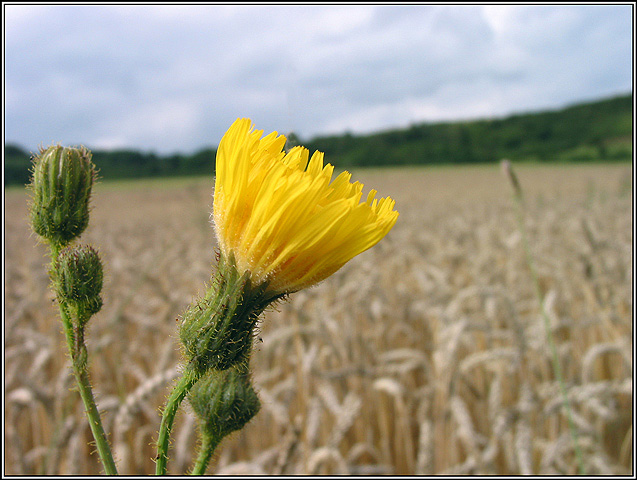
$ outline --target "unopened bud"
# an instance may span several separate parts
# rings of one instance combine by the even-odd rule
[[[244,364],[222,371],[211,370],[199,380],[191,390],[189,394],[189,401],[195,413],[201,420],[201,426],[204,434],[218,440],[233,432],[240,429],[257,414],[260,408],[260,402],[250,380],[249,372]]]
[[[180,337],[192,366],[201,374],[211,369],[223,370],[232,366],[242,359],[250,351],[254,327],[259,316],[268,305],[278,297],[267,293],[267,283],[256,286],[251,284],[249,273],[239,274],[232,259],[227,259],[221,256],[219,260],[218,268],[211,286],[204,297],[190,306],[183,316],[180,328]]]
[[[78,310],[80,322],[84,322],[92,315],[101,310],[102,302],[100,295],[103,283],[103,268],[98,253],[90,245],[80,245],[65,248],[59,253],[54,273],[54,282],[58,295],[62,298],[72,307]]]
[[[84,147],[68,148],[57,145],[42,150],[34,160],[31,188],[32,192],[31,221],[34,231],[54,244],[63,246],[81,234],[89,224],[89,203],[92,187],[96,177],[96,171],[91,159],[91,152]]]

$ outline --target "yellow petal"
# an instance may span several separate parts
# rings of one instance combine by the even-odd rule
[[[365,202],[360,202],[363,186],[358,182],[351,183],[351,175],[344,171],[332,181],[333,165],[323,163],[323,153],[315,152],[310,159],[308,150],[303,147],[294,147],[287,153],[283,151],[286,138],[274,132],[262,138],[263,132],[253,129],[250,119],[237,119],[221,140],[217,154],[214,207],[213,217],[220,248],[226,257],[233,257],[240,272],[249,271],[254,284],[267,283],[268,290],[277,293],[289,293],[316,284],[335,272],[353,257],[372,247],[388,233],[396,222],[399,213],[394,210],[395,201],[388,197],[377,200],[375,190],[370,190]]]

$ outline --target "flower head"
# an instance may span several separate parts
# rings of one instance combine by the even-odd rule
[[[240,429],[257,414],[260,409],[260,402],[256,392],[250,380],[250,373],[247,365],[240,363],[235,366],[222,371],[212,370],[206,373],[194,386],[189,394],[189,401],[196,415],[200,419],[203,436],[208,436],[214,441],[219,441],[228,434]]]
[[[103,284],[103,267],[97,251],[89,245],[66,246],[60,253],[56,263],[53,278],[58,295],[66,301],[68,305],[78,311],[76,316],[81,323],[87,321],[90,316],[98,312],[102,306],[102,299],[100,295]]]
[[[363,185],[358,182],[350,183],[351,174],[345,171],[332,180],[334,167],[330,164],[323,165],[323,153],[317,151],[309,159],[309,151],[303,147],[295,147],[285,153],[285,137],[274,132],[262,138],[263,131],[254,130],[250,119],[237,119],[229,129],[220,142],[217,154],[213,219],[220,248],[224,256],[234,258],[238,272],[248,271],[253,284],[266,284],[269,292],[290,293],[317,283],[334,273],[355,256],[372,247],[386,235],[396,222],[399,213],[393,210],[395,203],[390,197],[375,199],[376,190],[371,190],[365,202],[361,202]]]
[[[64,246],[83,232],[88,225],[89,217],[89,203],[92,189],[96,176],[96,171],[91,159],[91,152],[83,147],[75,148],[55,145],[41,151],[34,159],[32,181],[30,185],[32,196],[30,212],[32,227],[37,234],[56,245]]]

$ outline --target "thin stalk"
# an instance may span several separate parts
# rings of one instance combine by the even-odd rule
[[[82,399],[101,462],[107,475],[117,475],[117,470],[110,447],[102,423],[100,414],[96,405],[89,378],[87,366],[87,353],[83,336],[83,329],[74,329],[67,303],[59,294],[57,297],[60,314],[67,343],[72,362],[73,373]],[[60,249],[59,245],[51,245],[52,268],[54,268]]]
[[[577,432],[573,418],[572,411],[563,375],[555,342],[552,333],[549,317],[546,311],[544,299],[530,246],[524,221],[525,211],[524,201],[521,187],[518,180],[509,163],[505,160],[503,167],[507,175],[513,186],[514,194],[514,198],[516,205],[516,213],[526,257],[526,261],[534,284],[535,293],[539,303],[551,356],[554,375],[558,383],[560,390],[564,407],[567,415],[567,420],[578,465],[579,475],[585,475],[585,470],[582,450],[580,446]]]
[[[105,471],[106,475],[117,475],[117,470],[109,444],[103,427],[98,409],[96,405],[89,378],[87,366],[87,354],[85,345],[83,339],[83,332],[78,332],[74,330],[68,312],[68,307],[63,299],[58,296],[58,301],[68,347],[72,362],[73,371],[86,412],[99,456]]]
[[[182,376],[172,391],[166,403],[161,422],[157,443],[156,470],[156,475],[166,475],[168,455],[167,454],[170,436],[176,413],[182,401],[189,391],[199,378],[199,374],[192,368],[185,368]]]
[[[107,475],[117,475],[117,470],[108,441],[105,434],[98,409],[95,403],[90,383],[87,368],[76,368],[74,365],[74,372],[81,396],[85,406],[91,430],[95,439],[97,450]]]
[[[212,456],[221,439],[208,435],[202,431],[201,436],[201,443],[196,461],[192,471],[190,475],[204,475],[207,467]]]

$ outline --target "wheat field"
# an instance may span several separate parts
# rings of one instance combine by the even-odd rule
[[[518,228],[510,186],[498,166],[484,166],[354,171],[354,178],[395,199],[400,218],[388,236],[321,284],[295,294],[261,316],[251,363],[263,409],[243,430],[223,440],[208,468],[208,474],[310,474],[391,475],[466,474],[577,474],[578,460],[552,363],[542,316]],[[90,224],[81,241],[96,246],[105,264],[104,307],[89,323],[87,342],[92,383],[121,475],[140,475],[154,472],[154,447],[163,403],[179,370],[180,354],[176,320],[209,279],[215,256],[214,232],[209,222],[213,178],[101,183],[95,189]],[[632,170],[629,164],[562,166],[515,166],[526,200],[525,225],[563,375],[585,470],[589,475],[633,474],[632,383],[633,269]],[[102,473],[71,372],[56,305],[48,285],[46,248],[29,231],[25,189],[5,190],[5,401],[4,405],[5,475]],[[175,423],[168,472],[181,475],[191,468],[197,442],[196,421],[185,401]]]

